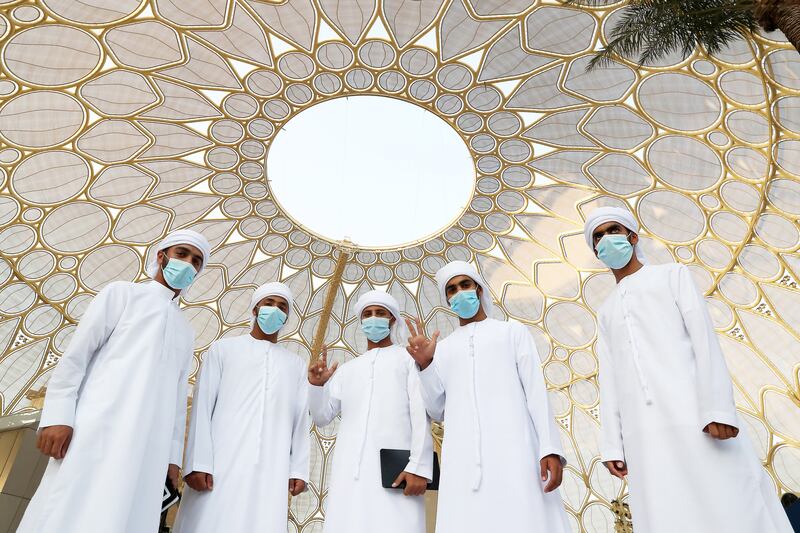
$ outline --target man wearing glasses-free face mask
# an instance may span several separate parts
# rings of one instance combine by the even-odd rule
[[[177,486],[184,442],[188,381],[192,366],[194,332],[178,306],[180,293],[189,286],[210,258],[210,245],[202,235],[189,229],[172,232],[159,244],[146,272],[153,280],[144,283],[114,282],[103,288],[90,303],[49,382],[40,423],[38,449],[52,458],[19,526],[18,533],[72,533],[158,530],[165,475]]]
[[[732,533],[792,533],[792,529],[779,502],[772,483],[760,463],[747,436],[740,434],[742,425],[736,411],[732,383],[705,299],[698,291],[688,266],[676,263],[648,265],[641,247],[638,222],[627,209],[607,207],[590,212],[585,225],[585,242],[612,272],[618,283],[598,312],[599,333],[595,350],[599,360],[601,435],[601,459],[612,474],[628,481],[634,530],[650,533],[707,533],[713,531]]]
[[[437,533],[485,533],[489,531],[523,531],[531,533],[569,533],[571,529],[558,491],[565,463],[558,430],[550,409],[539,356],[531,334],[521,322],[491,319],[492,303],[487,284],[471,264],[455,260],[437,272],[436,279],[442,299],[458,317],[459,327],[441,342],[437,342],[439,331],[427,338],[422,321],[407,322],[411,333],[408,350],[419,368],[422,396],[431,419],[444,421],[445,427],[436,529]],[[514,513],[499,513],[502,508],[515,509]]]
[[[433,464],[431,428],[420,393],[417,373],[403,345],[408,336],[396,299],[383,291],[373,290],[361,295],[355,306],[355,315],[360,318],[361,330],[367,339],[367,352],[338,368],[336,362],[328,369],[327,350],[323,351],[321,360],[309,367],[310,405],[313,420],[319,427],[326,426],[341,412],[341,417],[334,454],[333,468],[323,533],[425,533],[425,511],[423,495],[432,476]],[[382,449],[395,450],[410,450],[410,457],[403,471],[393,482],[396,487],[403,485],[403,489],[387,489],[382,486],[380,454]]]
[[[256,289],[251,300],[251,330],[248,334],[221,339],[212,343],[204,359],[194,394],[184,470],[187,487],[175,524],[174,533],[242,533],[287,531],[287,496],[303,493],[309,478],[310,421],[307,408],[307,390],[306,365],[302,359],[277,343],[279,333],[292,312],[292,293],[283,283],[268,283]]]

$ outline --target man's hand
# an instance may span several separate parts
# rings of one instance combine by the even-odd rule
[[[170,464],[168,467],[167,477],[171,484],[173,488],[177,489],[179,487],[180,477],[180,467],[174,464]]]
[[[65,425],[55,425],[42,428],[39,432],[37,442],[37,448],[44,454],[55,459],[61,460],[65,457],[73,435],[73,428]]]
[[[548,493],[553,491],[561,485],[563,476],[563,468],[560,457],[554,454],[550,454],[541,459],[540,464],[540,473],[542,482],[547,482],[544,488],[544,492]]]
[[[410,333],[407,350],[422,371],[430,365],[433,360],[437,342],[440,332],[437,330],[429,340],[425,334],[423,323],[416,317],[413,322],[408,319],[405,320]]]
[[[196,491],[201,492],[213,490],[213,475],[203,472],[194,471],[185,477],[186,484]]]
[[[292,496],[297,496],[305,491],[306,487],[305,481],[298,479],[293,478],[289,480],[289,491]]]
[[[715,439],[724,440],[737,437],[739,433],[739,429],[726,424],[716,422],[712,422],[705,427],[703,431]]]
[[[404,495],[409,496],[419,496],[424,494],[427,489],[427,480],[424,478],[409,472],[404,471],[396,478],[391,487],[399,487],[404,481],[406,484],[404,490]]]
[[[628,473],[628,468],[626,462],[622,461],[607,461],[603,463],[612,475],[619,478],[623,480]]]
[[[334,362],[332,366],[328,369],[327,358],[327,346],[322,346],[322,352],[321,359],[316,362],[309,365],[308,372],[308,380],[311,385],[318,386],[324,386],[334,373],[338,366],[338,362]]]

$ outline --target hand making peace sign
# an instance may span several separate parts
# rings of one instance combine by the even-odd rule
[[[430,339],[426,336],[422,322],[417,317],[413,321],[406,318],[406,323],[410,333],[408,351],[419,367],[423,370],[429,366],[433,359],[436,347],[437,340],[441,332],[436,331]]]
[[[316,386],[324,386],[334,373],[338,366],[338,362],[334,362],[330,368],[328,368],[327,359],[327,346],[323,346],[321,358],[317,362],[309,364],[308,375],[309,383]]]

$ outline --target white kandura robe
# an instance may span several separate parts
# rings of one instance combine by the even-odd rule
[[[558,490],[545,494],[540,475],[540,458],[556,453],[565,462],[557,426],[551,413],[540,361],[533,339],[525,326],[518,322],[486,319],[459,328],[437,345],[432,364],[420,373],[423,397],[429,414],[435,420],[444,420],[444,436],[436,529],[437,533],[485,533],[493,531],[516,531],[528,533],[572,533]]]
[[[281,346],[246,335],[215,341],[206,354],[194,392],[190,426],[183,472],[184,477],[194,471],[213,474],[213,487],[211,491],[197,492],[186,485],[173,533],[286,533],[288,521],[288,483],[291,478],[309,480],[310,421],[307,406],[308,386],[306,365],[300,357]]]
[[[50,460],[40,484],[17,531],[21,533],[148,533],[156,531],[159,523],[163,488],[169,463],[180,465],[183,450],[189,374],[191,370],[194,333],[178,306],[172,290],[156,282],[141,283],[116,282],[107,286],[93,299],[80,322],[68,347],[49,380],[40,426],[67,425],[75,429],[64,460]]]
[[[600,330],[597,351],[600,362],[601,457],[604,461],[623,460],[627,462],[631,512],[635,531],[645,533],[792,533],[772,482],[761,466],[736,412],[731,380],[705,301],[697,289],[687,267],[676,264],[644,267],[621,281],[599,311]],[[738,437],[724,441],[716,440],[701,430],[712,421],[741,428]]]
[[[379,449],[402,449],[411,451],[410,461],[404,470],[431,480],[433,467],[433,449],[430,423],[421,396],[417,371],[405,348],[394,345],[390,347],[373,349],[339,368],[324,387],[310,386],[309,400],[313,421],[319,426],[326,426],[341,412],[341,422],[337,432],[331,479],[323,529],[327,533],[424,533],[426,528],[424,496],[404,496],[403,490],[382,488]]]

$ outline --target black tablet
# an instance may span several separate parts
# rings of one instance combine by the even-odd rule
[[[399,475],[405,470],[410,458],[410,450],[386,449],[380,449],[380,457],[382,484],[384,488],[404,489],[404,483],[397,487],[392,487],[392,484]],[[434,451],[433,456],[433,480],[427,486],[428,490],[438,490],[440,473],[438,457]]]

